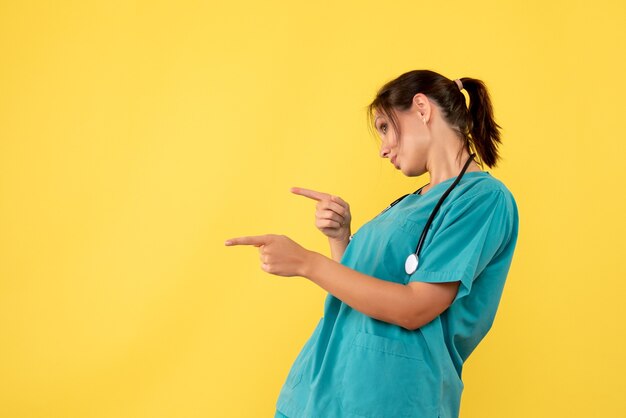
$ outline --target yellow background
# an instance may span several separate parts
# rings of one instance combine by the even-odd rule
[[[624,244],[626,229],[624,105],[626,96],[626,4],[622,1],[566,1],[386,2],[363,0],[348,2],[63,1],[59,2],[0,2],[0,417],[269,417],[293,360],[323,313],[324,290],[304,278],[275,276],[262,272],[255,247],[224,247],[224,239],[244,235],[283,233],[309,249],[330,255],[326,239],[314,226],[315,202],[289,192],[292,185],[338,194],[351,204],[354,231],[397,197],[428,182],[428,177],[407,178],[378,156],[378,142],[368,133],[364,110],[381,84],[411,69],[431,69],[451,78],[476,77],[488,84],[497,122],[503,126],[502,163],[490,172],[512,190],[520,210],[520,233],[517,248],[494,327],[465,364],[461,418],[625,417],[626,325]]]

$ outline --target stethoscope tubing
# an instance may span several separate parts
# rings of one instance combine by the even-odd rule
[[[460,181],[473,158],[476,154],[471,154],[460,173],[448,189],[444,193],[437,203],[430,215],[419,239],[415,253],[416,257],[419,257],[419,252],[420,252],[428,230],[435,216],[446,197],[449,195],[452,190]]]
[[[441,197],[435,206],[428,219],[424,228],[423,229],[417,244],[416,250],[408,256],[405,262],[405,272],[410,275],[416,271],[419,263],[419,254],[422,248],[429,227],[443,202],[453,189],[459,182],[476,154],[472,153],[466,162],[463,168],[452,184],[448,188]],[[410,194],[405,194],[394,201],[380,213],[377,217],[384,213]],[[415,194],[426,186],[423,186],[411,194]]]

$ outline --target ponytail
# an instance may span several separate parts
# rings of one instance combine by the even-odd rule
[[[469,130],[471,137],[471,142],[475,148],[477,153],[482,161],[489,167],[495,167],[500,157],[498,151],[498,144],[501,144],[500,130],[501,126],[496,123],[493,116],[493,110],[491,100],[487,89],[484,83],[480,80],[472,78],[461,78],[463,85],[469,96]]]

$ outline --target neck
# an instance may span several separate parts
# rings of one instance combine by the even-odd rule
[[[430,175],[430,179],[429,186],[431,187],[448,179],[458,176],[470,157],[469,151],[464,150],[457,159],[458,150],[455,150],[450,153],[435,153],[429,158],[426,167]],[[465,172],[482,171],[479,165],[475,161],[469,162],[469,164]]]
[[[428,155],[426,163],[426,169],[430,175],[429,188],[448,179],[458,176],[469,158],[470,153],[465,149],[459,154],[462,144],[455,132],[438,125],[430,127],[433,140]],[[465,172],[482,171],[481,167],[475,161],[471,161]]]

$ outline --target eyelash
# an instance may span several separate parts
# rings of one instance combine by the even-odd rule
[[[380,129],[382,133],[382,128],[385,127],[386,129],[387,125],[386,123],[382,123],[379,127],[379,131]],[[384,134],[387,132],[383,132]]]

